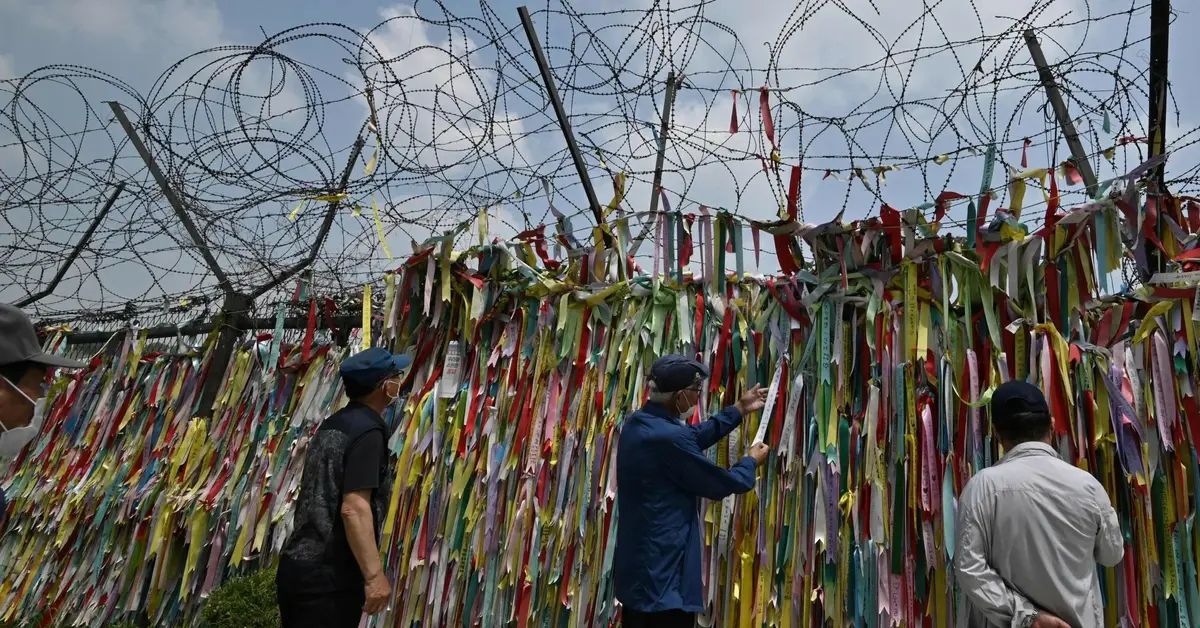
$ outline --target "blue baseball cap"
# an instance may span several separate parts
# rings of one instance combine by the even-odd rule
[[[375,347],[362,351],[346,359],[339,368],[339,372],[343,379],[364,383],[376,382],[402,371],[411,365],[412,360],[409,356],[402,354],[393,354],[382,348]]]
[[[702,362],[680,355],[666,355],[655,361],[650,370],[650,377],[654,382],[658,390],[662,392],[675,392],[683,390],[708,377],[709,373],[708,369]]]

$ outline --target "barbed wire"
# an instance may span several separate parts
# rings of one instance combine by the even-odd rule
[[[144,94],[112,74],[79,66],[48,66],[0,86],[0,299],[28,304],[42,320],[173,320],[217,310],[222,290],[106,102],[119,101],[236,291],[277,284],[258,304],[286,301],[295,283],[278,281],[316,246],[310,288],[323,294],[350,295],[381,276],[417,243],[451,230],[488,208],[488,237],[504,239],[555,220],[552,205],[568,217],[571,231],[590,229],[592,217],[518,18],[482,4],[475,15],[455,14],[438,1],[388,9],[381,23],[366,29],[335,23],[308,23],[249,43],[200,51],[170,65]],[[789,168],[801,168],[800,218],[812,222],[873,216],[883,203],[913,208],[949,189],[975,196],[989,146],[995,148],[997,175],[982,187],[1006,201],[1007,169],[1057,166],[1069,156],[1021,34],[1035,27],[1096,168],[1122,174],[1144,160],[1149,78],[1143,54],[1149,38],[1148,3],[1033,1],[1021,15],[991,18],[983,4],[928,1],[909,9],[817,0],[742,20],[730,3],[703,1],[585,12],[569,3],[546,3],[532,16],[603,205],[618,173],[626,181],[621,210],[641,216],[650,197],[661,117],[670,115],[662,188],[676,212],[708,204],[751,219],[769,219],[787,202]],[[1183,196],[1200,191],[1200,161],[1188,151],[1200,142],[1200,128],[1181,128],[1179,106],[1172,100],[1168,189]],[[670,111],[662,110],[667,73],[681,81]],[[966,201],[953,203],[943,225],[965,224]],[[1066,202],[1084,201],[1082,189],[1066,189]],[[737,32],[751,23],[762,44]]]

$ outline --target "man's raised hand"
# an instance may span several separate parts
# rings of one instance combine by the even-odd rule
[[[768,393],[768,389],[760,385],[756,385],[744,393],[735,405],[735,406],[743,416],[762,409],[765,405],[766,400]]]
[[[762,466],[767,459],[770,452],[769,446],[763,443],[757,443],[751,447],[748,455],[755,460],[757,466]]]

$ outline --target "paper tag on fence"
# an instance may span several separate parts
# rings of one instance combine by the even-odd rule
[[[459,376],[461,360],[461,354],[458,341],[451,341],[448,345],[443,372],[439,383],[438,396],[443,399],[449,399],[455,397],[459,386]]]
[[[1200,282],[1200,271],[1192,271],[1188,272],[1172,272],[1156,273],[1150,278],[1149,283],[1156,285],[1175,283],[1189,283]]]
[[[754,439],[751,445],[765,442],[766,432],[777,401],[782,371],[786,356],[781,356],[776,364],[775,369],[765,405],[762,411],[760,422]]]

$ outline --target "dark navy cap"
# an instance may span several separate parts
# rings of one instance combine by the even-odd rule
[[[409,356],[401,354],[393,354],[382,348],[375,347],[362,351],[346,359],[340,366],[339,373],[343,378],[359,382],[376,382],[396,373],[400,372],[409,367],[412,361]]]
[[[650,370],[650,377],[655,383],[658,390],[662,392],[675,392],[683,390],[708,377],[709,373],[708,369],[702,362],[680,355],[666,355],[655,361]]]
[[[991,397],[990,409],[993,420],[997,417],[1006,417],[1024,413],[1042,413],[1049,414],[1049,408],[1043,392],[1036,386],[1022,380],[1012,380],[1002,384],[996,388]]]

